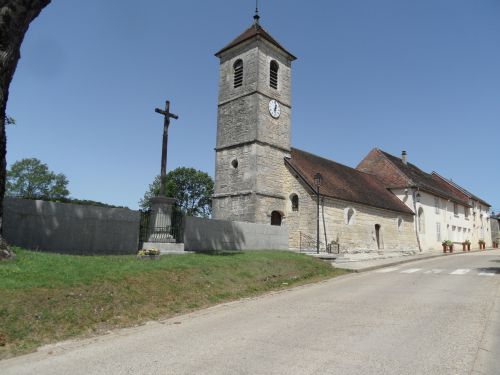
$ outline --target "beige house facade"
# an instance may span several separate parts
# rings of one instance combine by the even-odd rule
[[[391,192],[395,194],[403,203],[415,213],[415,230],[422,251],[442,250],[442,242],[448,240],[453,242],[455,250],[462,250],[462,243],[470,240],[472,249],[479,249],[479,240],[485,241],[486,247],[492,247],[492,242],[489,215],[490,205],[486,202],[435,172],[427,173],[408,161],[408,157],[404,151],[401,158],[392,155],[379,149],[374,149],[362,160],[357,169],[377,176]]]

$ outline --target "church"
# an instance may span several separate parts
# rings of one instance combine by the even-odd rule
[[[216,153],[215,188],[212,205],[214,219],[286,226],[289,231],[289,249],[312,249],[316,248],[317,220],[319,216],[320,247],[335,246],[341,253],[364,252],[398,252],[415,253],[422,250],[417,228],[415,208],[396,195],[365,161],[364,168],[352,168],[293,147],[291,143],[291,76],[292,64],[296,57],[263,29],[256,12],[253,25],[215,54],[220,60]]]

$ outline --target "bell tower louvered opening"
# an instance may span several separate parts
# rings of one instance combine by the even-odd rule
[[[270,64],[270,87],[276,89],[278,88],[278,74],[279,66],[277,62],[273,60]]]
[[[243,80],[243,62],[240,58],[234,63],[233,67],[234,73],[234,88],[237,88],[242,86]]]

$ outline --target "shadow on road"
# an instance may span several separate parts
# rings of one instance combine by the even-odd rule
[[[478,270],[479,272],[490,273],[500,274],[500,267],[485,267],[483,268],[478,268]]]

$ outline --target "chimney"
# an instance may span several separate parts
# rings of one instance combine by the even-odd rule
[[[402,151],[402,155],[401,157],[403,164],[407,165],[407,155],[406,151]]]

